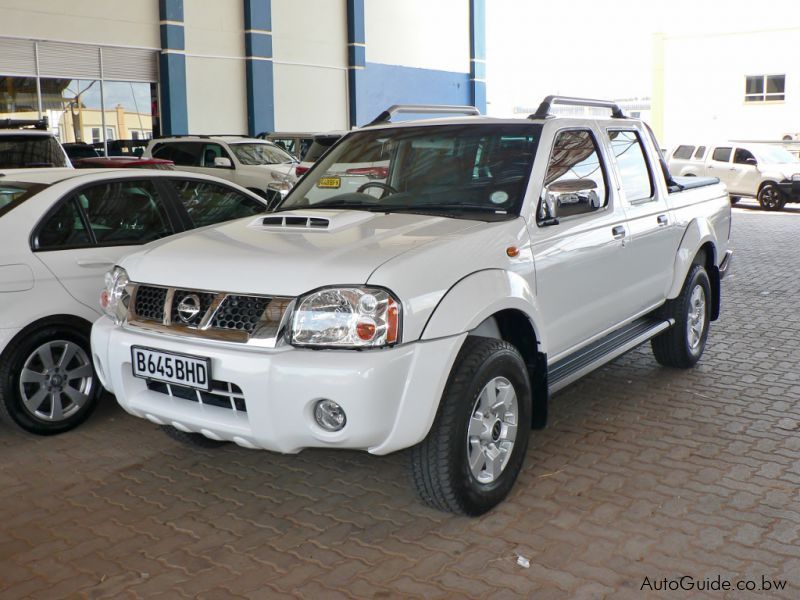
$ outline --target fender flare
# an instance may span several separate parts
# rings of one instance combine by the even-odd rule
[[[679,295],[689,271],[699,250],[706,244],[711,244],[715,255],[708,257],[710,263],[717,267],[716,250],[719,246],[715,231],[706,219],[694,219],[689,224],[679,245],[674,263],[673,274],[673,279],[666,297],[671,300]]]
[[[501,269],[488,269],[475,272],[463,278],[451,287],[437,305],[423,329],[420,340],[430,340],[459,334],[473,330],[488,318],[501,311],[510,309],[519,311],[527,316],[535,333],[540,352],[546,352],[547,345],[546,334],[537,324],[542,322],[540,313],[535,300],[535,295],[528,282],[519,274]]]

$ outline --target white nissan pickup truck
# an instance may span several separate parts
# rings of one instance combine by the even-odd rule
[[[231,442],[250,448],[293,454],[307,447],[358,449],[381,455],[409,448],[411,478],[421,499],[435,508],[475,516],[492,508],[510,492],[525,458],[530,429],[544,427],[550,394],[649,339],[656,361],[668,367],[691,368],[702,356],[711,323],[720,315],[720,282],[730,264],[731,207],[725,187],[713,178],[671,178],[650,129],[639,120],[625,118],[618,106],[604,101],[548,97],[529,119],[494,119],[474,114],[392,123],[396,112],[471,113],[463,107],[392,107],[369,125],[346,134],[304,175],[275,212],[200,229],[156,242],[125,258],[108,274],[100,302],[107,316],[94,323],[91,339],[96,374],[127,412],[163,426],[176,438],[203,446]],[[612,118],[556,118],[549,113],[554,102],[611,108]],[[342,186],[342,165],[364,164],[363,184]]]

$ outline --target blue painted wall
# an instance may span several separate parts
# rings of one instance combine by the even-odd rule
[[[448,104],[467,105],[471,104],[470,73],[463,73],[406,67],[367,62],[364,69],[358,72],[359,84],[356,91],[357,96],[356,125],[360,126],[369,122],[392,104]]]

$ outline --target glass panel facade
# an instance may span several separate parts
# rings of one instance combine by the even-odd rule
[[[12,118],[17,119],[39,119],[36,77],[0,76],[0,119]]]

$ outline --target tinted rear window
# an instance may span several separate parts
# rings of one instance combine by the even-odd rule
[[[0,217],[7,213],[30,197],[47,187],[46,185],[8,181],[4,181],[0,180]]]
[[[732,147],[719,147],[714,150],[712,155],[712,159],[716,161],[723,162],[728,162],[730,158]]]
[[[319,136],[314,138],[314,140],[306,154],[302,157],[304,162],[315,162],[339,139],[339,136]]]
[[[0,135],[0,169],[54,167],[67,167],[64,154],[59,144],[53,137],[36,135],[12,135]]]
[[[681,159],[687,159],[691,158],[693,152],[695,147],[690,145],[680,145],[675,151],[672,158]]]

